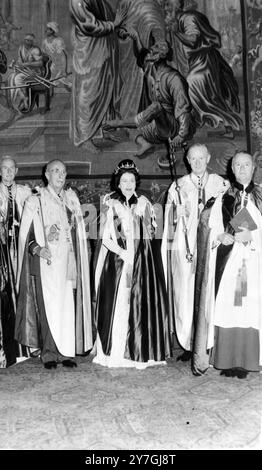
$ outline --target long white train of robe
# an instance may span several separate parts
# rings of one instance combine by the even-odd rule
[[[41,281],[46,315],[49,327],[58,350],[62,355],[71,357],[76,355],[75,324],[75,310],[72,281],[67,278],[68,255],[70,247],[67,238],[69,227],[65,205],[74,212],[80,245],[81,272],[84,318],[84,351],[90,350],[93,346],[92,335],[89,271],[89,266],[85,232],[79,201],[72,190],[63,191],[63,202],[50,187],[41,190],[40,194],[45,234],[47,239],[51,226],[56,225],[59,229],[59,240],[48,241],[48,246],[52,256],[50,265],[45,259],[40,258],[40,265]],[[30,226],[33,220],[36,241],[41,247],[46,245],[38,196],[31,196],[26,203],[20,230],[19,259],[22,260],[26,239]],[[21,264],[18,279],[21,272]]]
[[[219,327],[226,328],[253,328],[259,331],[260,355],[259,362],[262,366],[262,266],[262,217],[258,209],[248,196],[249,199],[246,207],[257,225],[257,229],[252,232],[252,242],[247,244],[235,242],[224,270],[220,282],[214,306],[214,314],[212,324]],[[242,298],[242,306],[235,306],[234,301],[236,284],[239,270],[241,270],[243,258],[246,265],[247,289],[247,295]],[[208,346],[212,347],[214,343],[213,328],[211,324],[212,334],[209,330],[209,342]]]

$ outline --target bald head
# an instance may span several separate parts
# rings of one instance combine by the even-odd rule
[[[66,171],[66,167],[63,161],[59,159],[54,159],[47,163],[46,168],[46,172],[48,172],[57,164],[61,164],[60,166],[62,165],[65,171]]]
[[[50,161],[47,165],[45,175],[47,179],[49,186],[58,194],[59,194],[63,187],[65,183],[66,177],[66,166],[61,160],[57,159]]]

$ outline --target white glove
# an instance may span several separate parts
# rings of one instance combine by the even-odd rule
[[[131,251],[129,250],[122,249],[120,255],[119,255],[122,260],[126,263],[128,264],[132,264],[133,262],[133,255]]]

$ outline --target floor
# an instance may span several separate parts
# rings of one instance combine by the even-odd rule
[[[6,369],[0,369],[0,398],[1,404],[0,427],[0,437],[1,449],[8,450],[117,450],[212,450],[216,449],[249,450],[262,449],[261,424],[261,384],[262,374],[251,372],[245,380],[222,377],[217,370],[210,368],[204,377],[196,377],[192,375],[189,363],[176,362],[176,357],[168,360],[167,364],[142,370],[124,369],[106,369],[101,366],[92,364],[92,357],[77,357],[78,367],[73,370],[64,368],[60,364],[57,369],[49,371],[44,368],[39,358],[31,358]]]

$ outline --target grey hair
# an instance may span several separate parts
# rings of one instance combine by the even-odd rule
[[[2,156],[2,157],[0,161],[0,167],[1,167],[4,161],[9,160],[13,161],[13,164],[14,162],[16,169],[17,167],[17,163],[15,159],[11,156],[7,155],[6,155]]]
[[[189,149],[187,153],[187,159],[190,159],[195,149],[202,149],[203,153],[208,157],[211,157],[211,155],[206,145],[199,143],[195,143],[197,144],[193,144]]]
[[[231,164],[233,168],[233,165],[236,159],[239,155],[247,155],[251,160],[253,165],[255,165],[254,159],[253,157],[248,151],[244,150],[239,150],[241,151],[237,151],[232,158],[232,162]]]

